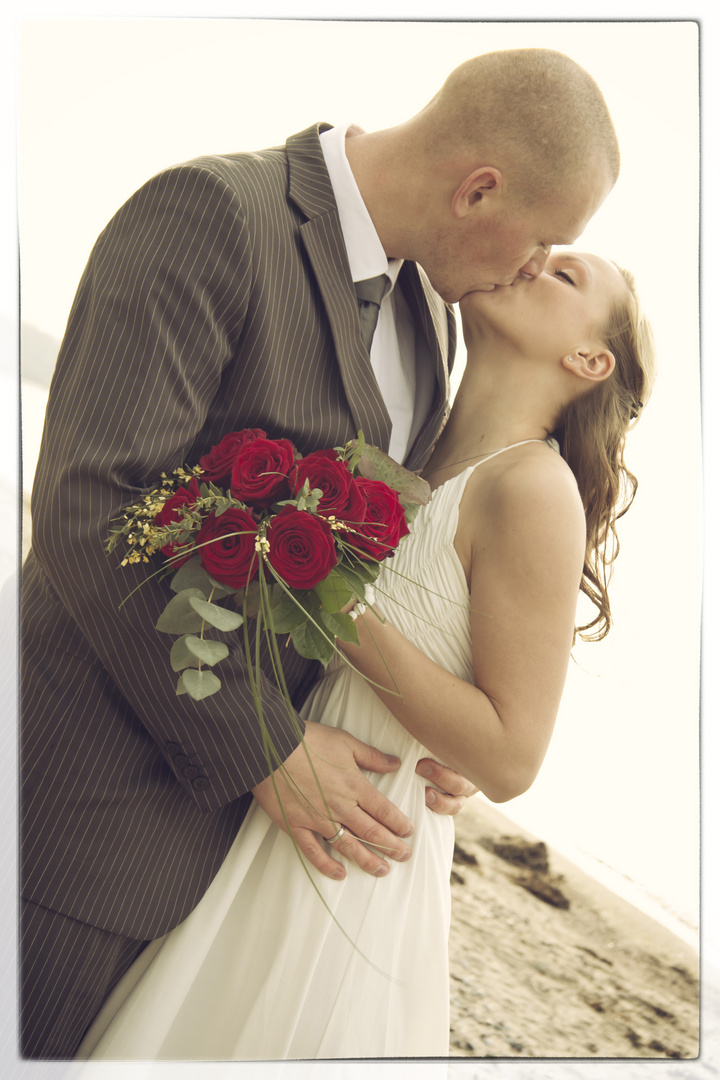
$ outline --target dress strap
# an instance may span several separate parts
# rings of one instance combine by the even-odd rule
[[[469,467],[470,470],[474,470],[478,466],[488,461],[506,451],[526,444],[535,442],[542,443],[547,443],[549,440],[536,438],[523,440],[498,449],[485,457],[480,461]]]
[[[460,503],[468,480],[477,467],[506,451],[532,442],[545,443],[554,449],[558,449],[554,440],[528,439],[498,449],[453,477],[435,489],[431,502],[427,509],[431,507],[436,529],[439,535],[448,543],[453,543],[457,529]]]

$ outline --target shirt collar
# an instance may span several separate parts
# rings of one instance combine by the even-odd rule
[[[397,279],[403,260],[399,259],[388,260],[347,159],[345,151],[345,141],[350,123],[320,132],[320,142],[337,204],[341,228],[347,251],[352,280],[356,282],[385,273],[390,279],[392,289]]]

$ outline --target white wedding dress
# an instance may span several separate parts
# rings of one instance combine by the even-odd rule
[[[396,721],[365,681],[335,657],[303,708],[305,718],[348,729],[358,738],[402,759],[398,772],[372,776],[373,783],[415,823],[412,858],[403,864],[392,862],[385,878],[373,878],[348,863],[345,881],[333,882],[303,865],[288,836],[276,828],[257,804],[252,806],[225,861],[202,900],[185,921],[143,953],[114,992],[87,1035],[78,1057],[106,1060],[254,1060],[391,1057],[447,1057],[449,1040],[448,944],[454,822],[425,808],[425,781],[415,773],[415,765],[428,752]],[[445,483],[418,513],[409,535],[381,571],[376,588],[378,605],[385,615],[432,659],[465,680],[472,681],[468,587],[454,545],[460,500],[475,464]]]

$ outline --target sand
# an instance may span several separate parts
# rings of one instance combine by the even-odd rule
[[[450,1056],[457,1057],[528,1058],[695,1058],[699,1049],[699,968],[698,951],[660,924],[619,897],[513,823],[480,796],[470,800],[456,820],[456,847],[453,877],[453,914],[450,940],[451,1008]]]

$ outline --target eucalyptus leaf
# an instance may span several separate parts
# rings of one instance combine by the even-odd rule
[[[194,636],[189,636],[186,641],[188,650],[200,661],[204,664],[211,667],[229,655],[229,647],[224,642],[201,638]]]
[[[216,597],[232,594],[233,589],[214,581],[202,566],[200,558],[197,554],[181,566],[175,573],[170,585],[174,592],[178,593],[186,589],[192,588],[200,590],[207,600],[214,588]]]
[[[194,596],[189,598],[190,607],[208,623],[220,631],[227,632],[237,629],[243,622],[243,616],[238,612],[231,611],[209,602],[201,597]]]
[[[170,656],[171,665],[174,671],[179,671],[188,667],[197,667],[199,661],[209,666],[212,666],[229,655],[228,646],[222,642],[200,638],[192,635],[185,635],[174,643]]]
[[[187,692],[194,700],[199,701],[217,692],[221,687],[221,682],[215,674],[207,670],[198,671],[197,669],[190,668],[183,671],[179,680],[177,694]]]
[[[169,602],[156,623],[156,629],[162,632],[179,635],[191,633],[202,629],[203,620],[201,616],[191,605],[191,601],[200,602],[205,602],[203,593],[198,588],[189,588],[177,593]]]
[[[190,635],[184,635],[176,640],[172,647],[170,655],[170,663],[173,670],[177,672],[185,668],[193,666],[197,666],[197,658],[187,647],[186,643]],[[178,692],[187,692],[183,691],[178,690]]]

